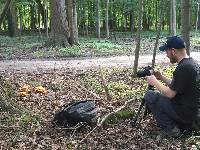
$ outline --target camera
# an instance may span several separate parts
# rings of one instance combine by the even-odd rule
[[[152,75],[154,72],[153,68],[150,66],[146,66],[148,67],[144,67],[141,71],[140,69],[137,73],[137,77],[139,77],[139,78]]]

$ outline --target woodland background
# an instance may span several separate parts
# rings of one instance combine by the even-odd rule
[[[199,52],[200,46],[200,36],[199,32],[200,24],[200,16],[199,7],[200,1],[196,0],[34,0],[0,0],[0,61],[25,60],[60,60],[75,59],[79,58],[84,59],[109,57],[121,55],[133,55],[135,58],[133,67],[94,68],[79,70],[58,70],[55,65],[53,70],[33,72],[20,72],[20,70],[8,69],[1,71],[0,77],[0,149],[200,149],[199,137],[199,133],[194,132],[192,136],[187,138],[167,139],[160,136],[159,131],[151,114],[144,119],[134,129],[130,125],[130,120],[134,115],[147,88],[146,81],[142,78],[134,78],[139,66],[138,61],[140,55],[152,55],[151,65],[171,78],[175,65],[155,64],[155,57],[159,53],[158,48],[165,41],[167,36],[176,35],[180,36],[185,40],[188,54],[192,52]],[[75,100],[83,100],[90,99],[95,100],[99,110],[99,114],[98,119],[100,120],[110,113],[125,105],[127,101],[133,100],[130,104],[118,112],[110,116],[98,129],[94,130],[96,123],[88,125],[81,125],[82,128],[77,127],[71,128],[61,128],[53,126],[52,122],[55,112],[60,110],[63,105]]]

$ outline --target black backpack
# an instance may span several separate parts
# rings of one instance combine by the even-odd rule
[[[74,102],[76,103],[71,103],[66,106],[60,111],[55,114],[53,122],[58,126],[67,127],[71,127],[76,125],[81,122],[85,122],[87,123],[91,121],[92,119],[96,117],[97,113],[97,109],[95,105],[95,102],[91,100],[83,100],[85,101]]]

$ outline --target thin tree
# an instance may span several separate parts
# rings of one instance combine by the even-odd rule
[[[44,26],[45,30],[46,29],[46,25],[45,12],[44,6],[42,5],[41,0],[35,0],[38,6],[38,8],[39,12],[42,17],[42,22]],[[39,15],[39,14],[38,13],[38,15]]]
[[[46,32],[46,36],[49,37],[48,31],[49,33],[48,28],[48,2],[46,0],[44,5],[45,15],[45,20],[46,26],[45,24]]]
[[[30,28],[34,30],[35,28],[36,30],[36,11],[35,13],[36,9],[36,3],[31,3],[30,6],[30,18],[31,16],[30,22],[31,20],[30,24]]]
[[[197,25],[198,30],[200,27],[200,18],[199,20],[200,16],[200,10],[199,12],[200,6],[200,0],[198,0],[197,3],[198,8],[197,9],[197,17],[195,18],[198,18]]]
[[[10,4],[12,0],[7,0],[2,12],[0,16],[0,27],[6,14],[10,6]]]
[[[142,23],[143,6],[143,0],[139,0],[139,8],[138,12],[139,10],[138,23],[138,27],[137,34],[136,45],[135,54],[134,65],[133,72],[134,76],[136,75],[138,66],[139,55],[140,47],[141,37]]]
[[[70,37],[69,37],[70,39],[70,43],[71,45],[79,43],[78,42],[78,33],[77,22],[77,18],[76,5],[76,1],[74,0],[68,0],[67,3],[67,8],[68,12],[67,10],[68,16],[69,31],[70,33],[69,32]]]
[[[20,25],[20,38],[21,40],[22,30],[22,4],[21,0],[20,1],[19,13]]]
[[[195,30],[197,35],[198,24],[199,20],[199,14],[198,16],[199,12],[199,6],[200,8],[199,4],[200,6],[200,2],[197,2],[197,10],[196,17],[196,21]]]
[[[99,0],[96,0],[96,34],[97,38],[100,38],[100,7]]]
[[[74,43],[77,44],[78,42],[78,29],[77,16],[77,11],[76,4],[76,0],[73,0],[73,20],[74,34]]]
[[[176,35],[176,0],[170,0],[170,33],[172,36]]]
[[[182,36],[184,40],[186,43],[186,50],[188,55],[190,55],[190,4],[189,0],[181,0],[181,28],[182,26],[181,30]]]
[[[109,14],[108,16],[109,4],[109,0],[106,0],[106,6],[105,15],[105,19],[106,33],[106,38],[109,38],[109,20],[108,22],[109,18],[108,20],[109,16],[108,18]]]
[[[160,18],[157,24],[157,27],[156,40],[153,52],[152,67],[154,68],[155,67],[155,63],[156,51],[158,46],[158,42],[160,37],[160,35],[162,24],[164,18],[164,14],[166,1],[165,0],[161,0],[163,1],[160,1],[160,5],[159,9],[160,7],[159,11],[160,9],[159,15],[160,13],[159,18]]]

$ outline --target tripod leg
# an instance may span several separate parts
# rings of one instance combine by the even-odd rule
[[[141,111],[145,103],[145,99],[143,98],[138,111],[135,117],[132,119],[131,124],[132,127],[135,127],[137,121]]]
[[[144,117],[146,117],[149,113],[150,115],[150,110],[146,104],[145,105]]]

